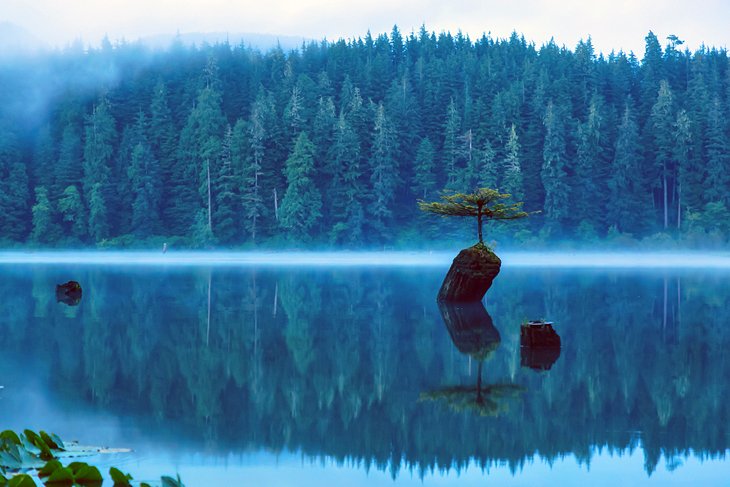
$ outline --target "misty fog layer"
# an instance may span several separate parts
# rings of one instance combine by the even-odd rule
[[[197,252],[171,252],[163,254],[159,252],[109,251],[37,251],[32,252],[2,251],[0,255],[0,264],[45,264],[52,265],[71,264],[81,266],[189,266],[208,267],[213,266],[270,267],[429,267],[448,268],[455,256],[453,252],[418,252],[414,251],[370,252],[220,252],[213,251]],[[730,269],[730,253],[691,253],[583,252],[539,252],[505,251],[500,253],[503,269],[514,268],[624,268],[628,269],[645,268],[667,268]]]

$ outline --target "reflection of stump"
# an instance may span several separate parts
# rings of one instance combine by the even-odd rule
[[[62,302],[70,306],[78,305],[82,296],[82,289],[80,285],[77,281],[68,281],[67,283],[56,285],[56,296],[57,302]]]
[[[521,366],[530,368],[536,370],[549,370],[558,359],[561,353],[561,348],[535,348],[521,347]]]
[[[452,340],[455,345],[460,352],[471,356],[478,360],[482,360],[499,346],[501,339],[499,332],[494,326],[491,317],[481,303],[452,304],[440,302],[439,308]]]
[[[468,302],[481,301],[487,291],[500,270],[501,260],[483,244],[477,244],[469,248],[462,250],[454,260],[445,278],[438,295],[438,301],[455,302]]]
[[[561,340],[559,335],[555,331],[550,322],[538,321],[532,321],[521,325],[520,333],[521,353],[521,365],[538,370],[549,370],[559,357],[561,350]]]

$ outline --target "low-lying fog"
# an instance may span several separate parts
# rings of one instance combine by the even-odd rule
[[[41,264],[191,266],[330,266],[427,267],[448,267],[457,252],[399,251],[368,252],[268,251],[230,252],[222,251],[156,252],[122,251],[0,251],[0,264]],[[668,252],[648,253],[626,252],[546,252],[504,251],[499,253],[503,266],[516,267],[608,268],[725,268],[730,269],[730,252]]]

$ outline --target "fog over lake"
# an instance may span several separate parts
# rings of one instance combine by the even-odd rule
[[[454,252],[436,251],[387,251],[377,252],[337,251],[333,252],[269,251],[234,252],[218,251],[151,252],[145,251],[25,251],[8,250],[0,252],[0,264],[57,264],[134,266],[139,265],[162,266],[295,266],[314,267],[318,266],[433,267],[448,267],[454,257]],[[502,265],[507,267],[572,268],[689,268],[730,269],[730,252],[614,252],[576,251],[571,252],[501,251]]]

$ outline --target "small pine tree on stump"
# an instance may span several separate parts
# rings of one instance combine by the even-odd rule
[[[470,217],[476,217],[479,243],[483,244],[483,220],[514,220],[527,217],[531,214],[522,210],[523,202],[509,203],[504,203],[500,201],[510,198],[510,194],[504,193],[488,188],[479,188],[475,192],[467,194],[459,193],[446,194],[442,196],[442,202],[433,202],[417,201],[420,210],[445,216]]]

